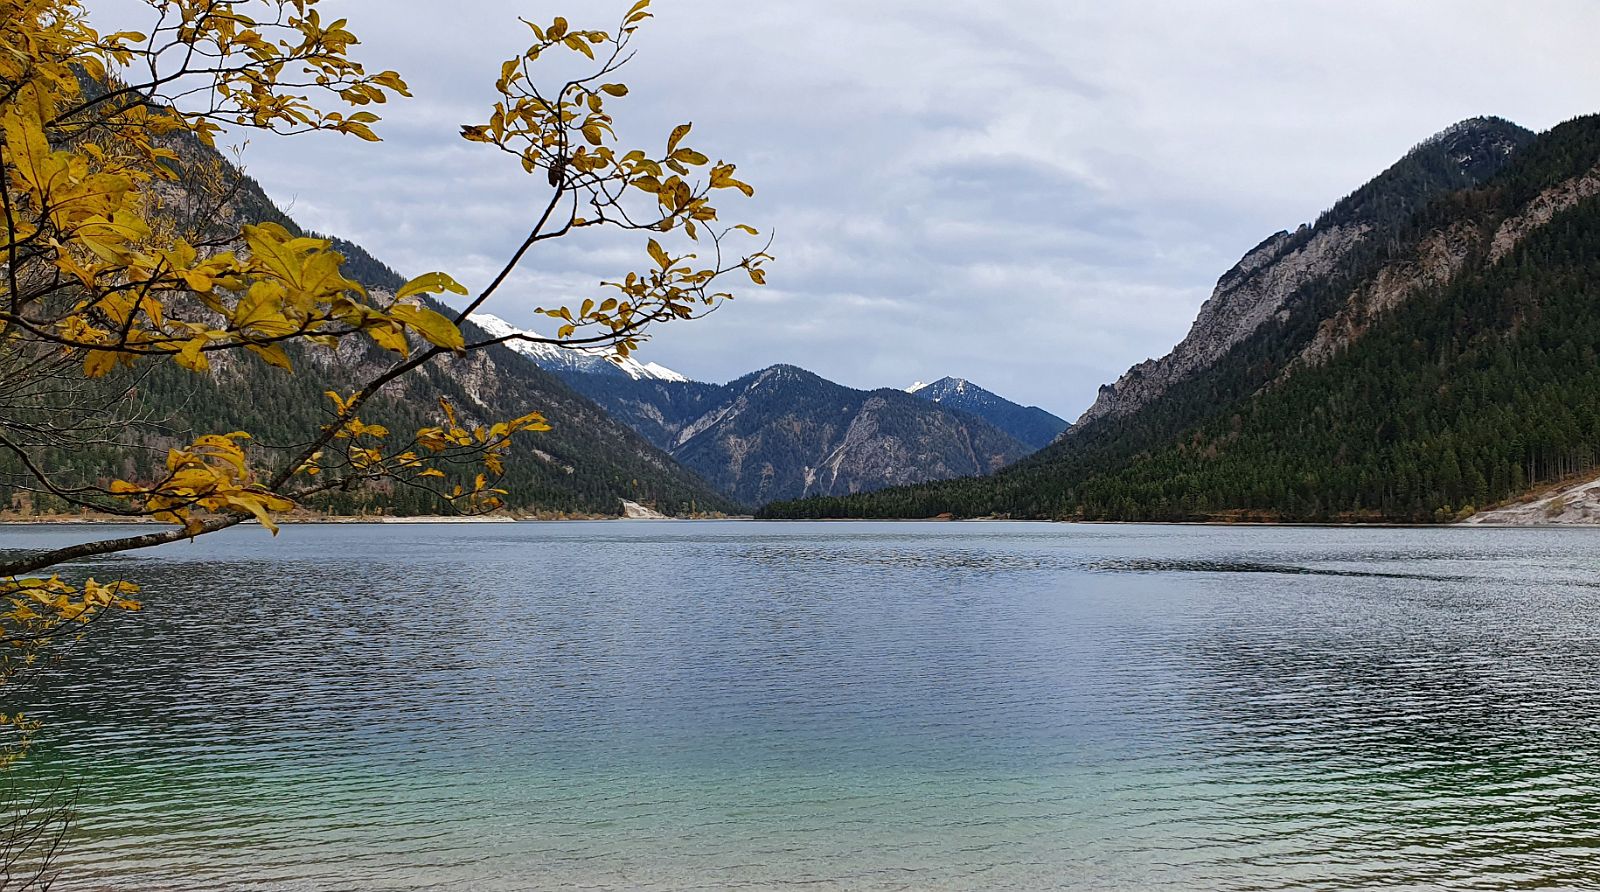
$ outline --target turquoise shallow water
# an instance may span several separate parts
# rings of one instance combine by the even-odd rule
[[[102,577],[124,573],[146,584],[148,611],[98,628],[43,689],[12,690],[6,709],[25,707],[50,723],[29,778],[74,777],[81,804],[57,889],[1074,889],[1600,888],[1600,531],[1269,529],[973,524],[597,523],[288,528],[276,542],[257,529],[77,567]],[[84,536],[84,529],[0,527],[0,549],[43,547]]]

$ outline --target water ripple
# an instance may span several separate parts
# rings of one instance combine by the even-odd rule
[[[82,572],[125,572],[148,584],[149,610],[97,629],[44,688],[21,687],[12,697],[51,724],[32,779],[72,778],[81,812],[58,890],[1007,889],[1499,889],[1600,887],[1600,598],[1594,537],[1582,531],[1196,529],[1038,525],[574,524],[503,527],[292,527],[275,543],[254,530],[144,555],[85,561]],[[82,531],[5,528],[0,548],[45,547]]]

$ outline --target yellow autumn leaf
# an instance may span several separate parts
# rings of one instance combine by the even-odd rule
[[[463,295],[468,293],[467,289],[447,274],[438,271],[423,274],[409,281],[397,292],[396,297],[402,300],[415,295],[425,293],[452,293]]]
[[[117,363],[117,355],[109,351],[91,350],[85,357],[83,364],[83,372],[86,377],[94,378],[103,377],[114,369]]]
[[[277,344],[260,345],[256,344],[247,344],[245,348],[271,365],[281,368],[288,371],[293,371],[293,365],[286,352],[281,345]]]
[[[189,340],[174,357],[174,361],[180,366],[191,371],[208,371],[210,367],[209,361],[202,349],[210,342],[208,338],[202,336]]]
[[[410,346],[405,337],[403,329],[396,322],[384,321],[369,326],[365,329],[367,333],[380,348],[402,355],[410,353]]]
[[[420,335],[434,345],[458,351],[465,349],[465,340],[459,328],[449,319],[435,311],[427,308],[408,305],[398,305],[391,312],[393,317]]]
[[[692,123],[687,123],[675,127],[669,138],[667,149],[667,153],[670,157],[676,150],[681,141],[691,132],[692,127]]]
[[[662,269],[667,269],[671,264],[671,259],[659,243],[654,239],[650,239],[647,246],[649,254]]]

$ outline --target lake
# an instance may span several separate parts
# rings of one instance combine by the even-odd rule
[[[7,700],[49,722],[27,782],[69,777],[79,792],[79,821],[65,851],[58,890],[1007,889],[1600,888],[1600,530],[1231,528],[1006,524],[611,523],[287,527],[275,541],[255,527],[73,568],[143,582],[147,609],[100,625],[40,690],[24,683]],[[111,529],[0,526],[0,549],[47,547]]]

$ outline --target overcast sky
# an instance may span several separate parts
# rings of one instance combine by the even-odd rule
[[[852,387],[899,386],[952,374],[1073,419],[1130,364],[1165,353],[1182,335],[1218,277],[1262,238],[1313,217],[1435,131],[1466,117],[1493,113],[1538,130],[1600,108],[1600,4],[1591,0],[1328,0],[1173,0],[1162,2],[815,0],[660,0],[626,80],[635,92],[614,107],[623,135],[654,145],[675,122],[694,121],[696,148],[734,162],[759,191],[754,201],[728,201],[727,211],[777,235],[770,280],[701,322],[663,327],[641,357],[716,383],[777,362],[794,363]],[[631,1],[324,0],[325,16],[348,15],[368,64],[402,70],[417,98],[387,108],[378,146],[343,138],[256,139],[244,154],[250,171],[304,225],[350,238],[407,275],[440,268],[477,287],[522,235],[538,193],[519,170],[457,136],[457,125],[485,119],[499,60],[524,49],[529,35],[517,15],[607,28]],[[532,307],[594,295],[597,281],[638,266],[643,252],[574,238],[535,257],[490,310],[521,326],[535,326]]]

